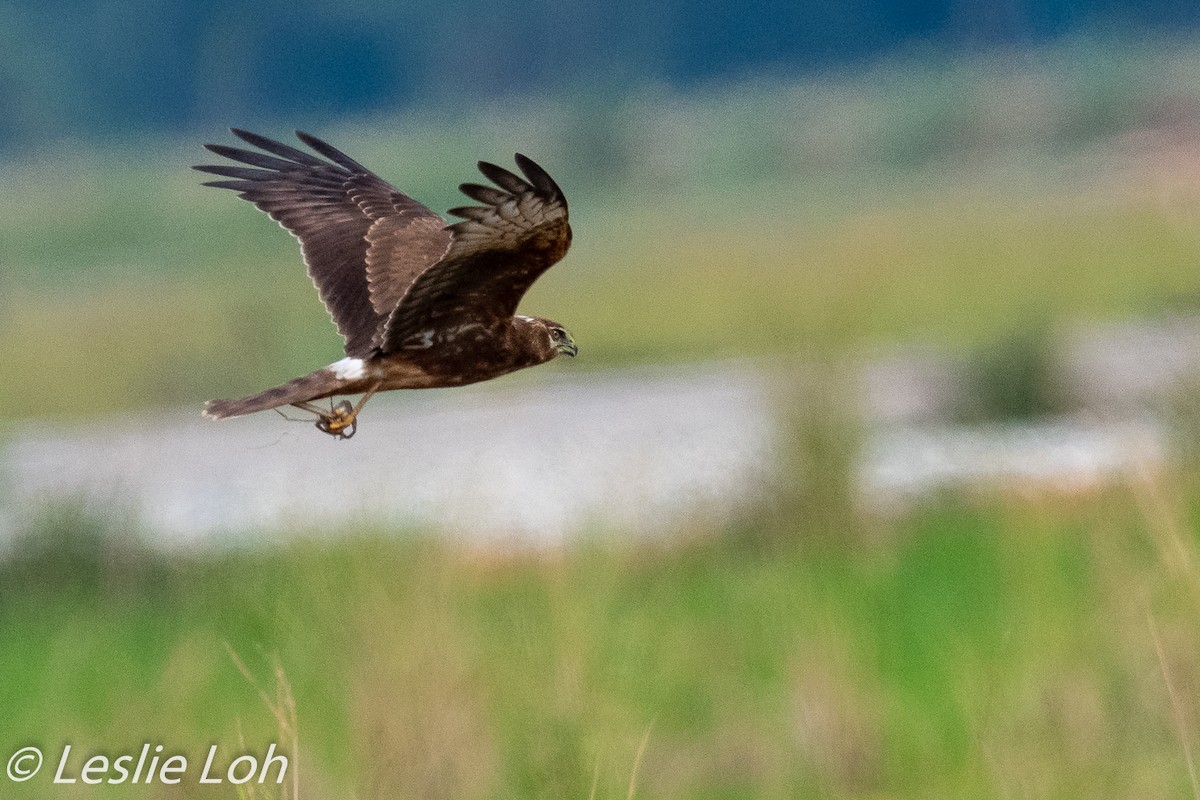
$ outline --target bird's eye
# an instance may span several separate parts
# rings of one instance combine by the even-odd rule
[[[555,339],[563,339],[565,336],[565,331],[560,328],[552,328],[551,331],[552,337]]]

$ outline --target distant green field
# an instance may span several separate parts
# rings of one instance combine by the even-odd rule
[[[921,338],[960,347],[1036,321],[1151,313],[1200,303],[1200,205],[1186,131],[1200,98],[1200,47],[1188,41],[1140,44],[1080,41],[1032,51],[959,59],[912,59],[804,81],[753,80],[689,95],[653,89],[636,96],[524,101],[466,111],[358,121],[322,133],[439,211],[462,202],[453,187],[473,175],[476,158],[506,162],[517,149],[536,156],[556,175],[571,200],[577,242],[567,260],[536,286],[525,308],[566,322],[582,345],[583,359],[572,368],[741,355],[839,351],[881,341]],[[201,188],[189,165],[208,158],[200,141],[232,138],[217,129],[187,141],[120,143],[90,151],[59,144],[4,166],[0,215],[0,375],[0,417],[71,416],[182,403],[251,390],[335,359],[340,344],[302,271],[296,246],[277,226],[229,193]]]
[[[1172,489],[1149,487],[1064,503],[943,505],[896,524],[824,520],[789,507],[720,531],[693,531],[670,544],[575,545],[560,553],[502,555],[363,531],[329,541],[165,561],[85,532],[105,533],[76,518],[51,520],[19,558],[0,566],[0,756],[26,745],[117,753],[160,742],[194,760],[216,742],[224,753],[261,752],[281,735],[267,705],[226,653],[231,648],[273,701],[277,665],[295,696],[302,798],[483,797],[624,798],[636,777],[637,796],[658,798],[931,797],[1178,797],[1190,793],[1185,752],[1197,746],[1194,687],[1200,668],[1196,631],[1200,550],[1184,501]],[[233,797],[233,791],[118,787],[88,788],[92,797]],[[6,799],[51,797],[45,777],[3,788]],[[642,738],[649,740],[635,777],[634,766]]]

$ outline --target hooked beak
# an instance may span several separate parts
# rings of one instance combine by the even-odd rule
[[[558,353],[565,354],[574,357],[578,355],[578,346],[571,337],[567,334],[568,338],[567,341],[556,343],[556,349]]]

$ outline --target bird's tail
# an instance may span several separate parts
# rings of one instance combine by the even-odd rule
[[[324,398],[339,393],[348,382],[340,378],[331,369],[322,369],[251,396],[241,398],[209,401],[203,412],[205,416],[216,419],[235,417],[296,403]]]

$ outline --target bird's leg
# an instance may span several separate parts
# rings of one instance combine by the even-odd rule
[[[356,426],[356,420],[358,415],[369,399],[374,395],[381,385],[383,381],[378,381],[371,385],[363,395],[350,413],[344,424],[349,425]],[[348,407],[349,403],[347,402],[343,404]]]
[[[329,412],[308,401],[301,401],[290,404],[294,407],[313,413],[319,417],[328,417],[332,412],[332,407]]]

